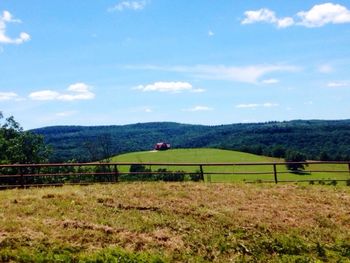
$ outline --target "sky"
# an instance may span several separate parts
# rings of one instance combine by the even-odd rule
[[[117,125],[144,122],[168,121],[184,123],[212,125],[304,119],[350,119],[350,0],[341,0],[332,2],[307,0],[282,1],[278,0],[121,0],[75,0],[69,1],[49,0],[0,0],[0,110],[4,116],[13,116],[26,129],[57,125]]]

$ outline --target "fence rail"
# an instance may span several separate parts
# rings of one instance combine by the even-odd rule
[[[280,182],[311,182],[316,180],[323,181],[346,181],[350,182],[350,161],[307,161],[303,162],[240,162],[208,163],[177,163],[155,162],[122,162],[100,163],[61,163],[39,164],[4,164],[0,165],[0,189],[18,187],[41,186],[71,184],[87,184],[96,182],[113,183],[119,182],[122,175],[153,175],[166,174],[171,175],[181,173],[188,175],[198,174],[200,180],[211,182],[214,176],[228,176],[235,180],[235,176],[245,177],[244,182],[254,182],[253,180],[249,180],[249,176],[255,175],[264,176],[264,178],[255,181],[279,183]],[[292,172],[287,170],[278,168],[295,164],[309,166],[317,165],[317,169],[312,169]],[[328,174],[328,178],[322,178],[318,179],[314,177],[310,178],[305,177],[297,179],[291,179],[290,175],[307,175],[319,173]],[[147,171],[130,172],[127,168],[133,165],[141,165],[149,168]],[[170,171],[163,169],[154,171],[150,168],[159,168],[172,167],[185,169],[180,171]],[[255,167],[255,171],[250,169],[241,171],[234,171],[235,167]],[[334,176],[337,174],[347,174],[341,178]],[[228,171],[222,167],[231,167],[233,171]],[[260,167],[269,167],[272,169],[263,169]],[[326,166],[326,169],[320,169],[321,166]],[[280,178],[285,175],[289,175],[287,178]]]

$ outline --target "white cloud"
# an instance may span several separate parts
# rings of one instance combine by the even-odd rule
[[[295,71],[298,69],[292,66],[274,65],[253,65],[251,66],[236,67],[232,66],[231,67],[225,66],[197,66],[191,69],[194,74],[203,78],[212,79],[217,79],[256,84],[258,83],[260,78],[267,74],[275,72],[286,71]]]
[[[66,117],[74,115],[78,112],[76,111],[67,111],[63,112],[59,112],[55,114],[57,117]]]
[[[261,107],[265,107],[269,108],[272,107],[276,107],[280,105],[276,103],[271,103],[267,102],[269,103],[265,103],[261,105]]]
[[[17,19],[14,19],[11,13],[10,12],[5,10],[0,17],[0,43],[7,44],[21,44],[25,42],[30,40],[30,36],[28,33],[22,32],[18,35],[20,36],[16,38],[12,38],[6,35],[6,27],[8,23],[21,23],[21,20]]]
[[[213,31],[209,30],[208,32],[208,36],[211,37],[215,35]]]
[[[28,96],[33,100],[39,100],[43,101],[54,100],[66,101],[83,100],[89,100],[94,98],[95,94],[90,91],[91,87],[84,83],[78,83],[70,85],[67,89],[68,93],[62,93],[55,91],[49,90],[45,90],[34,92],[33,92]]]
[[[241,24],[266,23],[274,24],[279,28],[284,28],[295,25],[303,26],[311,28],[314,27],[319,27],[323,26],[327,24],[337,24],[350,23],[350,10],[343,6],[338,4],[328,3],[323,3],[325,4],[314,5],[310,10],[306,11],[301,11],[296,14],[295,18],[289,17],[278,18],[274,11],[264,8],[257,10],[252,10],[244,12],[245,18],[241,22]]]
[[[206,106],[194,106],[193,108],[185,109],[182,110],[185,111],[192,112],[205,111],[212,111],[213,109],[213,108]]]
[[[294,23],[295,23],[293,18],[291,17],[284,17],[286,18],[277,19],[277,27],[280,28],[284,28],[294,25]]]
[[[255,108],[259,107],[259,104],[240,104],[236,105],[236,108]]]
[[[268,79],[262,80],[263,85],[264,84],[275,84],[279,83],[279,80],[278,79],[270,78],[272,79]]]
[[[15,100],[19,97],[18,96],[16,93],[12,92],[0,92],[0,101]]]
[[[193,89],[189,92],[196,93],[202,93],[206,91],[205,89],[199,88],[195,88]]]
[[[165,67],[153,65],[146,65],[144,66],[127,66],[126,68],[130,69],[157,70],[161,71],[178,72],[191,74],[197,77],[205,79],[211,79],[224,80],[254,84],[258,84],[260,79],[267,74],[278,72],[295,72],[301,69],[295,66],[285,65],[262,65],[240,66],[207,65],[185,66],[175,66]]]
[[[240,104],[236,105],[236,108],[249,108],[253,109],[261,107],[266,108],[277,107],[280,105],[276,103],[272,103],[268,102],[267,103],[259,104],[254,103],[248,104]]]
[[[327,24],[335,24],[350,23],[350,10],[343,6],[338,4],[328,3],[323,3],[325,4],[316,5],[312,7],[309,11],[302,11],[297,13],[297,16],[302,20],[298,24],[308,27],[319,27],[323,26]]]
[[[119,12],[122,11],[129,9],[130,10],[134,10],[136,11],[144,9],[147,3],[146,1],[122,1],[107,10],[110,12],[119,11]]]
[[[253,11],[247,11],[243,14],[245,14],[245,19],[240,23],[245,24],[250,24],[258,22],[263,22],[274,23],[275,19],[276,21],[276,16],[274,12],[268,9],[264,8],[261,9]]]
[[[130,112],[135,113],[135,112],[137,113],[141,112],[146,113],[150,113],[154,112],[154,109],[152,107],[148,106],[140,106],[142,107],[138,107],[130,109]]]
[[[29,95],[29,99],[30,98],[34,100],[54,100],[58,98],[59,94],[59,93],[54,91],[48,90],[43,90],[41,91],[33,92]]]
[[[277,17],[274,11],[272,11],[266,8],[263,8],[258,10],[252,11],[247,11],[243,14],[245,14],[245,18],[241,21],[241,24],[249,24],[261,22],[269,23],[274,24],[279,28],[283,28],[288,27],[294,24],[294,19],[290,17],[278,18]]]
[[[350,82],[348,81],[335,81],[333,82],[329,82],[327,85],[328,87],[333,88],[339,88],[350,87]]]
[[[145,85],[140,85],[133,89],[144,91],[142,92],[163,92],[178,93],[186,91],[191,92],[198,93],[206,91],[203,89],[197,88],[193,88],[192,84],[191,84],[187,82],[154,82],[156,83]]]
[[[189,74],[193,75],[195,77],[205,79],[223,80],[246,83],[255,84],[259,84],[261,79],[266,75],[276,72],[296,72],[302,70],[302,68],[291,65],[267,64],[265,65],[235,66],[215,65],[206,65],[184,66],[179,65],[177,66],[169,66],[147,65],[131,65],[123,66],[127,69],[138,70],[165,71],[170,72],[177,72]],[[198,92],[203,92],[204,90],[199,89]]]
[[[324,65],[319,65],[318,68],[317,68],[320,73],[328,74],[329,73],[333,72],[334,70],[332,66],[327,64],[322,64]]]

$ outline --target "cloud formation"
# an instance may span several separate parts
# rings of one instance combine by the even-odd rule
[[[110,12],[118,11],[120,12],[126,10],[133,10],[138,11],[144,9],[147,3],[145,2],[147,1],[122,1],[107,10]]]
[[[338,4],[328,3],[323,3],[325,4],[316,5],[312,7],[309,11],[302,11],[297,13],[297,16],[302,20],[297,24],[309,27],[319,27],[323,26],[327,24],[337,24],[350,23],[350,10],[343,6]]]
[[[68,117],[76,114],[78,112],[76,111],[66,111],[62,112],[59,112],[55,114],[57,117]]]
[[[265,84],[275,84],[279,83],[279,80],[277,79],[272,78],[270,79],[266,79],[262,80],[262,83]]]
[[[295,66],[287,65],[261,65],[239,66],[210,65],[182,66],[172,66],[166,67],[151,65],[144,66],[126,66],[130,69],[135,69],[176,72],[191,74],[198,78],[220,80],[225,80],[246,83],[255,84],[259,84],[261,78],[267,74],[278,72],[295,72],[301,69]]]
[[[333,72],[334,70],[332,66],[327,64],[322,64],[324,65],[319,65],[317,69],[318,71],[318,72],[326,74]]]
[[[254,109],[260,107],[267,108],[276,107],[280,105],[276,103],[266,102],[268,103],[258,104],[253,103],[249,104],[240,104],[236,105],[236,108],[250,108]]]
[[[161,92],[178,93],[186,91],[195,93],[204,92],[204,91],[205,90],[196,88],[198,89],[193,88],[192,84],[191,84],[187,82],[154,82],[156,83],[145,85],[140,85],[133,89],[144,91],[142,92]]]
[[[333,82],[329,82],[327,85],[328,87],[333,88],[343,88],[350,87],[350,82],[348,81],[335,81]]]
[[[64,101],[85,100],[89,100],[94,98],[95,94],[91,91],[91,87],[84,83],[77,83],[70,85],[67,89],[68,92],[64,93],[56,92],[58,91],[48,90],[44,90],[33,92],[29,95],[29,98],[33,100],[45,101],[54,100]]]
[[[10,12],[5,10],[0,17],[0,43],[5,44],[21,44],[25,42],[30,40],[30,38],[31,38],[29,34],[24,32],[21,32],[17,38],[12,38],[8,36],[7,37],[6,27],[8,23],[21,23],[21,20],[17,19],[14,19],[11,13]]]
[[[275,12],[267,8],[263,8],[258,10],[252,10],[244,12],[245,17],[240,24],[267,23],[273,24],[279,28],[284,28],[295,25],[303,26],[311,28],[315,27],[319,27],[323,26],[327,24],[337,24],[350,23],[350,10],[343,6],[338,4],[328,3],[323,3],[325,4],[314,5],[310,10],[306,11],[301,11],[296,14],[294,18],[289,16],[280,18],[275,14]]]
[[[252,11],[247,11],[244,13],[245,17],[241,22],[243,24],[251,24],[261,22],[269,23],[274,24],[279,28],[284,28],[290,26],[294,24],[294,19],[290,17],[278,18],[275,13],[275,12],[270,10],[266,8],[263,8],[258,10]]]
[[[0,101],[6,101],[16,99],[18,98],[18,95],[16,93],[12,92],[0,92]]]
[[[257,84],[262,77],[267,74],[275,72],[288,71],[294,71],[298,70],[293,66],[275,65],[253,65],[251,66],[236,67],[234,66],[229,67],[227,66],[199,66],[194,69],[194,72],[198,75],[204,78],[213,79],[217,79],[235,81],[239,82]]]
[[[207,106],[203,106],[197,105],[199,106],[195,106],[191,108],[185,109],[183,111],[191,112],[206,111],[211,111],[214,109],[212,108]]]

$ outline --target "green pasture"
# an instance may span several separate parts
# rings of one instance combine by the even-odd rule
[[[233,163],[266,162],[283,162],[283,159],[269,157],[234,151],[215,149],[202,149],[176,149],[164,151],[151,151],[137,152],[119,155],[112,158],[112,162],[163,163]],[[222,174],[214,174],[206,177],[207,181],[209,179],[213,182],[247,181],[268,180],[274,180],[272,165],[255,165],[249,166],[232,165],[228,166],[203,166],[204,173],[224,173]],[[316,183],[319,180],[346,180],[350,179],[347,164],[313,164],[305,168],[306,171],[327,171],[325,172],[314,172],[302,174],[294,174],[289,172],[284,165],[277,165],[278,179],[282,181],[289,180],[315,180]],[[152,170],[156,170],[159,168],[165,168],[171,171],[180,170],[188,172],[195,172],[199,170],[199,166],[151,166]],[[130,166],[120,166],[119,169],[122,172],[127,172]],[[241,173],[263,172],[267,174],[241,174]],[[335,171],[346,171],[341,173]]]

